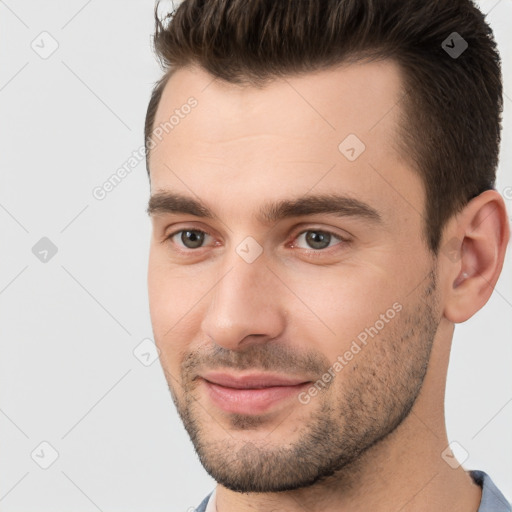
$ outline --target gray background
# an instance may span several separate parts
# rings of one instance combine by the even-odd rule
[[[92,190],[101,185],[139,149],[143,140],[143,121],[152,84],[161,74],[151,51],[150,36],[153,30],[153,2],[110,0],[24,1],[0,0],[0,106],[2,115],[0,142],[0,327],[0,511],[184,511],[197,504],[215,485],[203,470],[174,409],[158,361],[146,367],[154,355],[143,345],[132,353],[143,340],[152,337],[147,301],[146,273],[150,224],[144,211],[149,190],[144,163],[135,166],[130,174],[101,201],[94,198]],[[512,392],[511,380],[512,268],[510,251],[505,269],[489,304],[469,322],[457,326],[449,373],[446,408],[449,438],[461,444],[469,455],[464,467],[486,470],[510,500],[512,496]],[[507,194],[509,213],[512,209],[512,37],[507,24],[512,18],[511,0],[482,0],[480,4],[494,28],[503,60],[505,84],[505,124],[498,189]],[[39,242],[45,236],[58,248],[54,256],[47,241]],[[51,463],[55,449],[59,457],[46,470],[40,467]],[[48,57],[55,43],[59,47]]]

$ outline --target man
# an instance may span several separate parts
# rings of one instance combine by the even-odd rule
[[[454,325],[470,318],[488,301],[501,270],[509,235],[505,203],[493,187],[499,150],[502,91],[499,58],[491,32],[479,10],[468,0],[208,0],[185,0],[175,12],[156,25],[155,48],[166,70],[151,96],[146,122],[146,140],[151,191],[148,210],[153,222],[148,281],[152,324],[163,367],[173,399],[203,466],[219,484],[196,510],[212,512],[274,511],[429,511],[491,512],[511,511],[508,503],[485,472],[467,471],[453,460],[445,428],[444,391]]]

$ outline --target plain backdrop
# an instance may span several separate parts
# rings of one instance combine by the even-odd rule
[[[152,339],[146,291],[146,273],[150,224],[145,212],[149,189],[144,162],[137,165],[102,201],[92,194],[142,146],[144,117],[152,86],[161,71],[152,53],[150,37],[153,31],[153,2],[110,0],[49,0],[45,2],[0,0],[0,231],[0,512],[124,511],[185,511],[198,504],[215,485],[199,462],[173,406],[159,363],[150,364],[148,339]],[[495,291],[486,307],[467,323],[457,326],[448,378],[446,408],[449,437],[467,450],[466,468],[486,470],[510,501],[512,497],[512,266],[510,253]],[[497,189],[508,195],[508,209],[512,212],[512,1],[482,0],[480,4],[495,32],[502,58],[506,97],[503,140]]]

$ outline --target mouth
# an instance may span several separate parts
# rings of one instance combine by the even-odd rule
[[[257,374],[237,375],[215,372],[211,372],[201,376],[207,390],[209,398],[214,404],[225,412],[252,415],[264,413],[286,400],[296,397],[305,388],[310,385],[312,381],[307,381],[302,378],[293,378],[272,374]]]

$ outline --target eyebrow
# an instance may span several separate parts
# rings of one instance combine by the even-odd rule
[[[287,218],[319,214],[331,214],[342,217],[360,217],[376,223],[382,223],[382,218],[378,211],[366,203],[348,196],[335,194],[326,194],[322,195],[308,195],[293,199],[265,203],[258,214],[256,219],[263,224],[270,224]],[[159,192],[150,197],[147,212],[150,216],[167,213],[174,214],[187,214],[202,218],[212,219],[217,218],[210,208],[200,201],[194,198],[175,193]]]

